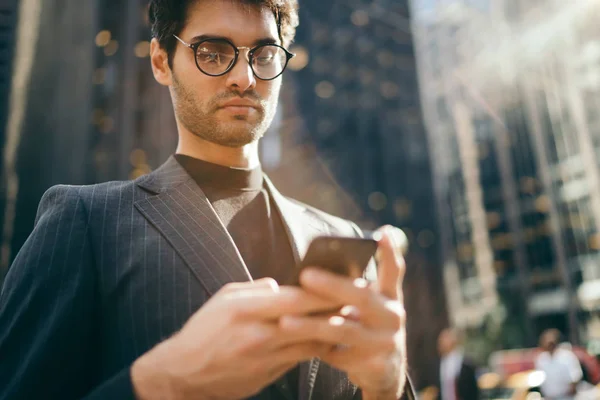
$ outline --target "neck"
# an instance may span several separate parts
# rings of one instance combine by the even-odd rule
[[[228,147],[213,143],[191,134],[180,134],[176,153],[200,159],[211,163],[230,167],[241,168],[254,168],[260,165],[258,153],[258,141],[253,142],[244,146],[237,148]]]
[[[443,355],[442,357],[445,358],[451,355],[455,354],[459,354],[460,352],[460,348],[454,348]]]

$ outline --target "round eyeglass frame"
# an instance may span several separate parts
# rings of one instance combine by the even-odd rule
[[[224,38],[208,38],[191,44],[186,42],[176,35],[173,35],[179,42],[193,51],[195,63],[199,71],[208,76],[217,77],[225,75],[233,69],[237,63],[239,59],[240,50],[248,50],[248,58],[247,60],[254,76],[259,79],[265,81],[273,80],[281,76],[286,69],[289,62],[296,54],[290,52],[282,46],[275,44],[263,44],[253,48],[245,47],[238,47],[229,40]],[[226,42],[235,50],[235,56],[233,61],[229,67],[224,72],[217,74],[212,74],[208,73],[201,68],[198,63],[197,51],[201,44],[210,41],[214,41],[216,40]],[[280,73],[271,78],[266,79],[259,76],[254,69],[252,61],[254,53],[259,49],[266,46],[274,46],[283,50],[286,56],[285,63]]]

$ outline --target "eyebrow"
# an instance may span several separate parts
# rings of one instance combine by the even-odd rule
[[[235,43],[231,38],[224,36],[218,35],[204,34],[202,35],[194,36],[191,40],[191,44],[197,43],[204,40],[211,39],[217,39],[226,40]],[[256,46],[272,44],[278,44],[278,40],[271,37],[266,37],[255,40],[253,43],[253,47]]]

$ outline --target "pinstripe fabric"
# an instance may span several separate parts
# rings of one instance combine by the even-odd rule
[[[135,182],[112,182],[90,186],[56,186],[47,191],[41,200],[34,230],[17,256],[7,275],[0,299],[0,399],[75,399],[94,394],[93,398],[130,398],[131,393],[106,390],[106,382],[120,374],[128,380],[128,368],[135,359],[172,334],[224,284],[234,281],[245,281],[251,278],[233,242],[201,190],[174,159],[170,158],[161,168]],[[349,223],[283,198],[269,182],[271,193],[286,224],[296,258],[301,257],[312,237],[321,234],[354,234]],[[300,381],[302,399],[327,399],[351,399],[356,390],[342,373],[314,360],[302,365]],[[266,400],[267,394],[256,397]]]

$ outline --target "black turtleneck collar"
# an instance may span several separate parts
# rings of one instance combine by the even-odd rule
[[[263,185],[263,173],[260,165],[255,168],[249,169],[229,167],[212,163],[186,155],[179,154],[175,154],[175,158],[180,164],[191,176],[201,188],[207,187],[211,188],[229,190],[254,191],[262,189]]]

